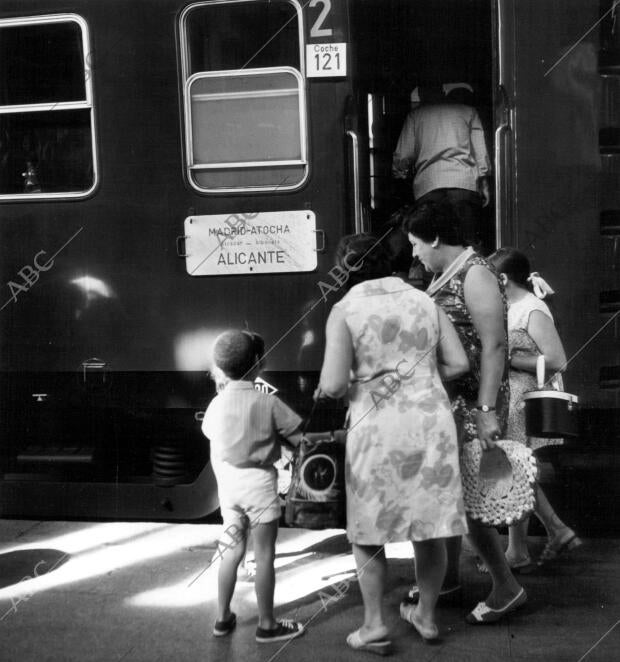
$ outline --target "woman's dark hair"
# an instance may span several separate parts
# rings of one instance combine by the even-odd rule
[[[495,268],[498,273],[505,273],[509,279],[518,285],[531,291],[532,287],[528,281],[530,274],[530,264],[528,259],[525,254],[511,247],[502,247],[486,258]]]
[[[388,254],[379,239],[370,233],[361,233],[357,234],[346,235],[341,238],[336,249],[336,264],[347,273],[349,277],[345,285],[347,289],[367,280],[381,278],[390,275],[392,271]]]
[[[525,254],[512,247],[502,247],[485,259],[494,267],[497,272],[506,274],[509,280],[533,293],[534,289],[529,279],[531,266],[528,259]],[[554,316],[556,329],[561,333],[561,323],[557,316],[553,306],[552,297],[546,296],[545,301]]]
[[[466,245],[462,232],[461,223],[453,204],[446,198],[436,202],[423,202],[414,206],[404,215],[403,228],[406,233],[410,233],[426,242],[433,242],[437,236],[443,244],[453,246]]]
[[[392,214],[387,222],[381,229],[381,234],[385,235],[382,241],[389,258],[392,272],[399,272],[408,273],[413,263],[412,247],[403,228],[403,223],[406,217],[411,211],[412,207],[409,205],[399,209]]]

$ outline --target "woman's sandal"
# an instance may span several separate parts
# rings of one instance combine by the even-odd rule
[[[537,566],[541,567],[548,562],[553,560],[565,552],[570,551],[582,545],[583,544],[580,538],[571,530],[571,535],[557,545],[554,540],[548,541],[543,550],[537,562]]]
[[[413,625],[422,638],[424,642],[428,644],[439,642],[439,631],[436,625],[429,627],[423,625],[418,620],[415,613],[416,606],[403,602],[400,605],[400,615],[402,619]]]
[[[364,642],[361,638],[360,631],[359,629],[347,635],[346,642],[349,647],[355,650],[365,651],[384,656],[388,655],[392,653],[392,641],[385,639]]]
[[[496,622],[521,606],[527,601],[527,596],[525,591],[522,587],[518,594],[501,609],[495,609],[490,607],[484,602],[480,602],[471,613],[466,616],[466,621],[470,624],[486,624]]]

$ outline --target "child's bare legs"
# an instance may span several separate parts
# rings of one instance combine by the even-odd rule
[[[248,553],[246,549],[246,555],[244,559],[243,564],[245,575],[247,580],[253,580],[255,576],[256,572],[256,566],[254,558],[248,558]]]
[[[254,554],[256,566],[255,587],[259,617],[258,627],[268,630],[276,627],[273,609],[275,582],[275,571],[274,567],[275,553],[275,546],[278,528],[278,519],[271,522],[256,525],[252,528],[254,544]]]
[[[247,543],[248,524],[246,522],[243,529],[235,524],[228,527],[219,546],[220,562],[218,574],[218,621],[226,621],[231,617],[230,605],[236,584],[238,567],[244,557]]]

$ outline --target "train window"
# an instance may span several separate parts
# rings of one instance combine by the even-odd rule
[[[200,71],[215,71],[282,66],[288,66],[301,70],[301,13],[298,5],[288,0],[233,0],[233,2],[206,2],[191,6],[183,19],[185,29],[187,77]]]
[[[82,197],[90,193],[96,184],[95,152],[92,95],[90,79],[88,34],[87,25],[81,17],[67,14],[0,20],[0,61],[4,64],[0,70],[0,200]]]
[[[273,190],[292,190],[304,182],[308,172],[305,91],[303,72],[303,33],[301,6],[294,0],[234,0],[230,2],[208,1],[191,5],[181,16],[182,63],[185,100],[186,156],[189,180],[196,189],[206,192]]]
[[[190,171],[194,182],[203,189],[268,188],[288,187],[302,180],[307,166],[302,112],[303,90],[301,75],[293,69],[265,69],[226,74],[198,74],[189,81],[187,86],[190,133],[188,151],[191,155]]]

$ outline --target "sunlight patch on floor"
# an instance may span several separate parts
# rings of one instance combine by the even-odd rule
[[[325,555],[306,549],[343,532],[329,529],[328,531],[301,531],[294,534],[290,533],[281,541],[277,542],[275,566],[277,570],[275,596],[276,605],[283,604],[299,599],[345,578],[350,578],[355,565],[352,554]],[[126,600],[128,604],[138,607],[185,607],[215,601],[217,597],[217,574],[218,564],[217,560],[196,572],[185,581],[147,591]],[[235,601],[255,606],[254,581],[238,581],[235,593]]]
[[[129,523],[111,524],[106,523],[75,532],[1,550],[0,554],[40,548],[54,548],[69,555],[67,561],[49,573],[36,576],[35,568],[37,564],[33,564],[32,572],[26,574],[24,580],[0,590],[0,599],[8,599],[33,594],[67,584],[87,580],[153,559],[173,554],[187,547],[203,545],[208,541],[208,536],[214,537],[221,529],[190,525]]]

